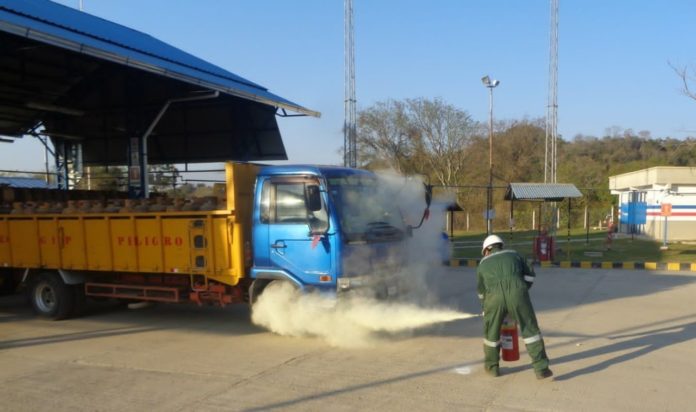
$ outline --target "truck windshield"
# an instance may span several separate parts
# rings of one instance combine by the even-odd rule
[[[327,178],[330,193],[339,215],[341,228],[348,241],[362,241],[373,242],[399,240],[404,237],[404,224],[402,216],[392,197],[379,185],[379,181],[375,176],[357,175],[348,175],[337,177]]]

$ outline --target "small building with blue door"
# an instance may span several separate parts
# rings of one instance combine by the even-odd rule
[[[666,227],[666,241],[677,241],[696,240],[696,167],[658,166],[609,177],[609,187],[612,194],[618,196],[619,216],[619,223],[618,230],[622,233],[646,235],[657,240],[664,240]]]

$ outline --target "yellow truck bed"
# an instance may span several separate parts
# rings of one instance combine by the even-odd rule
[[[189,275],[201,275],[228,285],[236,285],[241,277],[245,276],[249,263],[245,257],[249,254],[253,191],[256,169],[255,165],[227,163],[225,210],[156,212],[47,214],[0,214],[0,267],[39,269],[59,269],[75,271],[158,273]]]

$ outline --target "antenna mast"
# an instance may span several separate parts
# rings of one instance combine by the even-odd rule
[[[356,104],[355,81],[354,40],[353,8],[353,4],[352,0],[344,0],[344,31],[345,77],[345,101],[344,136],[344,165],[348,167],[357,167],[356,121]]]
[[[559,0],[550,0],[550,43],[549,66],[549,82],[546,125],[545,154],[544,179],[544,183],[557,183],[557,127],[558,123],[557,112],[558,108],[557,97],[558,69],[558,16]]]

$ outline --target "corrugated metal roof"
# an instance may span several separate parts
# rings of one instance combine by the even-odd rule
[[[205,87],[238,97],[312,116],[320,116],[318,112],[310,110],[270,92],[263,87],[141,32],[129,28],[47,0],[0,0],[0,30],[47,44],[81,53],[189,83]]]
[[[29,189],[38,188],[44,189],[49,188],[55,188],[55,185],[47,184],[45,180],[40,179],[36,178],[24,177],[12,177],[0,176],[0,186],[7,186],[15,188],[31,188]]]
[[[567,198],[573,198],[582,197],[582,193],[572,184],[555,184],[533,183],[510,183],[505,194],[505,200],[529,200],[546,201],[561,200]]]

